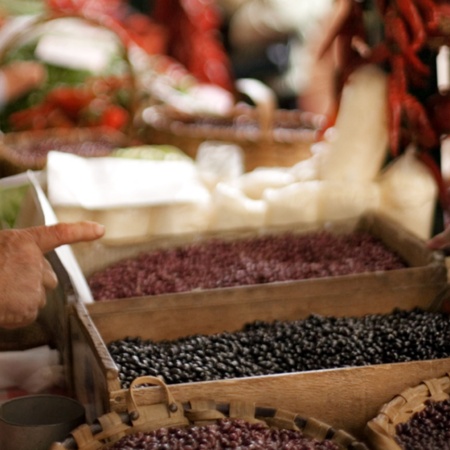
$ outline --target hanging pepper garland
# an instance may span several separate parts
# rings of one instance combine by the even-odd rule
[[[201,82],[208,82],[219,86],[229,91],[233,90],[233,83],[229,59],[221,40],[220,32],[221,18],[215,0],[156,0],[153,15],[156,22],[165,26],[168,31],[168,55],[180,62]]]
[[[416,146],[419,159],[430,169],[439,187],[440,201],[445,210],[450,211],[450,203],[439,167],[430,152],[438,146],[441,136],[450,133],[450,120],[437,115],[436,111],[450,110],[450,98],[440,95],[437,91],[434,63],[440,45],[450,44],[450,4],[442,0],[374,0],[374,4],[370,5],[377,14],[383,29],[381,42],[370,47],[363,17],[367,3],[354,0],[336,0],[336,13],[323,38],[319,55],[323,55],[336,45],[341,62],[342,70],[338,84],[338,91],[343,86],[351,73],[362,64],[378,64],[386,70],[388,76],[387,87],[389,147],[392,158],[398,157],[411,143]]]

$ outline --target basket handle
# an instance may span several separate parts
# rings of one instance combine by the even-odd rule
[[[137,420],[140,414],[139,409],[136,402],[135,395],[137,386],[145,384],[151,384],[160,386],[162,388],[166,403],[170,414],[171,413],[176,413],[178,409],[178,406],[174,398],[165,382],[161,378],[152,376],[143,376],[134,379],[131,383],[128,392],[129,394],[127,404],[128,402],[127,408],[129,413],[132,420]]]
[[[277,101],[276,96],[272,89],[262,82],[256,79],[248,78],[237,79],[235,83],[236,90],[246,95],[256,104],[257,114],[260,123],[261,135],[261,140],[265,142],[269,142],[273,141],[273,128],[275,111],[277,107]]]

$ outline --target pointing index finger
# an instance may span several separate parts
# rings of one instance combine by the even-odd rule
[[[62,245],[86,241],[91,241],[102,237],[104,233],[104,226],[95,222],[83,221],[84,222],[68,223],[60,223],[49,226],[38,226],[29,228],[26,230],[32,237],[37,245],[44,254]]]

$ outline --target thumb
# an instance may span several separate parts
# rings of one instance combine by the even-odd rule
[[[75,243],[85,241],[91,241],[102,237],[105,231],[104,226],[95,222],[83,221],[84,222],[66,223],[60,223],[49,226],[39,226],[27,228],[26,231],[33,239],[42,252],[46,253],[62,245]]]

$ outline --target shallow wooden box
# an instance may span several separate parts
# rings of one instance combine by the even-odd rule
[[[181,302],[179,295],[152,299],[137,299],[124,308],[117,308],[118,303],[75,304],[70,319],[76,397],[86,406],[89,421],[108,411],[122,411],[126,409],[125,390],[121,388],[117,368],[107,350],[106,343],[129,336],[139,336],[145,339],[161,340],[186,336],[193,333],[207,334],[237,330],[251,320],[291,320],[304,318],[312,312],[334,316],[353,315],[358,316],[370,313],[389,313],[396,307],[407,309],[418,306],[428,309],[439,307],[447,294],[446,289],[431,302],[425,297],[413,299],[397,291],[397,297],[383,295],[371,288],[361,289],[354,296],[344,289],[300,296],[281,290],[276,300],[258,296],[242,297],[235,291],[230,291],[228,296],[205,295],[201,296],[185,295]],[[380,407],[404,389],[428,378],[438,377],[450,371],[450,358],[444,359],[303,372],[215,381],[186,383],[170,386],[174,396],[182,402],[195,397],[211,397],[226,401],[239,398],[316,417],[338,429],[342,429],[362,439],[366,423],[377,414]],[[157,400],[158,391],[153,388],[144,388],[136,394],[138,403]]]
[[[79,266],[79,273],[72,275],[75,289],[86,294],[87,280],[90,275],[124,258],[135,256],[141,252],[164,248],[169,248],[216,238],[223,240],[229,240],[260,235],[267,233],[280,233],[286,231],[303,234],[322,228],[337,234],[361,230],[366,231],[379,238],[388,247],[400,255],[408,264],[408,268],[396,270],[372,272],[343,276],[316,278],[283,282],[274,282],[261,285],[251,285],[209,290],[195,290],[190,293],[194,296],[211,296],[228,298],[236,292],[241,298],[258,297],[276,300],[281,295],[296,296],[330,294],[337,291],[346,291],[352,296],[374,290],[387,296],[397,297],[399,293],[409,298],[433,298],[447,282],[447,269],[444,255],[439,252],[433,252],[425,247],[424,242],[388,218],[377,214],[368,214],[356,219],[318,224],[299,224],[282,227],[197,233],[193,234],[163,235],[153,237],[144,241],[135,242],[126,240],[121,243],[111,244],[102,240],[73,245],[72,248]],[[117,308],[122,309],[129,307],[134,298],[108,300],[118,302]],[[88,303],[93,302],[92,294],[88,291],[89,298],[81,298]],[[180,298],[184,298],[184,293],[178,293]]]

